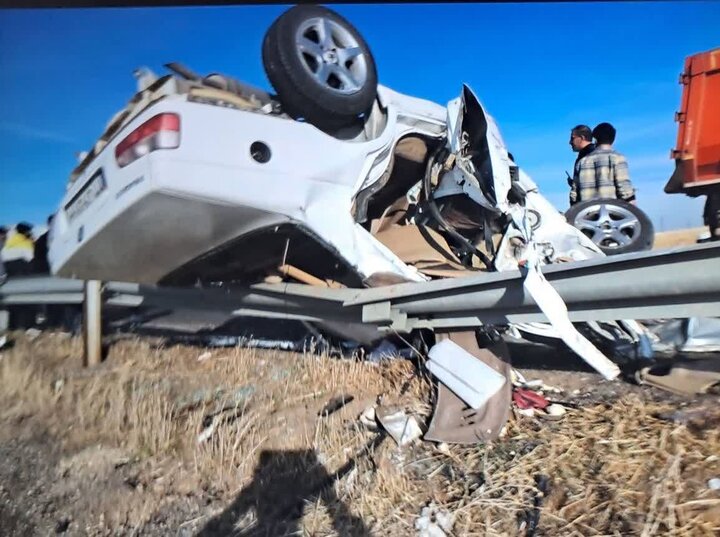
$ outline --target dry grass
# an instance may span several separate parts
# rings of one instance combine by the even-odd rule
[[[703,232],[707,230],[707,227],[697,227],[699,228],[694,228],[661,232],[655,235],[653,249],[661,249],[679,246],[690,246],[696,244],[698,236]]]
[[[148,341],[130,340],[113,345],[108,360],[93,372],[80,367],[80,342],[46,333],[33,343],[18,337],[17,347],[3,353],[0,365],[0,423],[44,424],[69,454],[97,444],[121,450],[147,470],[143,482],[157,485],[145,494],[140,528],[166,495],[207,492],[229,503],[254,480],[262,453],[285,453],[292,464],[292,453],[312,453],[328,476],[340,469],[375,436],[357,426],[356,416],[380,397],[385,404],[397,404],[426,418],[431,391],[426,379],[416,376],[410,363],[397,361],[379,367],[355,361],[240,349],[213,350],[209,359],[199,362],[200,349],[187,347],[155,348]],[[678,425],[654,416],[671,408],[637,396],[625,396],[610,407],[602,405],[570,411],[562,421],[552,422],[520,417],[509,422],[505,437],[491,445],[441,450],[429,442],[400,450],[388,439],[332,484],[334,497],[375,534],[410,535],[421,508],[430,502],[456,513],[454,535],[523,535],[531,522],[539,475],[548,477],[548,490],[539,507],[539,531],[546,535],[714,535],[720,530],[720,494],[707,489],[706,480],[720,475],[720,439],[718,410],[702,416],[708,427]],[[311,494],[302,508],[302,535],[334,535],[330,504]],[[353,395],[355,400],[327,418],[317,418],[318,411],[332,396]],[[197,437],[217,407],[230,407],[216,417],[214,433],[203,443]],[[313,465],[314,458],[295,463]],[[111,517],[103,523],[112,530]],[[198,516],[200,527],[208,519]]]

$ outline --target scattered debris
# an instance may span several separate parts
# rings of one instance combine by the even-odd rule
[[[202,362],[208,360],[212,356],[211,352],[207,351],[198,356],[197,360],[198,362]]]
[[[520,415],[527,417],[534,417],[535,415],[535,409],[533,408],[527,408],[525,409],[517,409],[517,413]]]
[[[361,414],[359,418],[360,423],[365,427],[368,431],[375,432],[379,430],[378,424],[376,418],[376,412],[374,407],[367,407]]]
[[[639,384],[647,384],[679,394],[688,395],[711,393],[720,385],[720,359],[714,357],[701,359],[681,359],[675,360],[670,363],[659,364],[641,369],[636,373],[635,378]]]
[[[201,444],[205,442],[211,438],[216,428],[218,420],[218,416],[213,416],[208,425],[198,434],[197,439],[197,443]]]
[[[213,414],[209,414],[204,417],[202,422],[203,428],[197,437],[197,443],[200,444],[205,442],[211,438],[217,428],[221,425],[233,422],[244,414],[244,409],[235,409],[235,411],[231,413],[225,413],[223,411]]]
[[[326,417],[332,414],[354,400],[354,396],[350,395],[348,396],[342,395],[332,399],[322,408],[318,414],[318,416],[322,417]]]
[[[63,387],[64,387],[65,381],[65,380],[61,378],[56,380],[55,380],[53,384],[53,393],[57,395],[58,394],[62,391]]]
[[[419,517],[415,522],[415,527],[418,531],[418,537],[445,537],[451,533],[454,522],[454,516],[447,511],[438,509],[433,503],[423,508]]]
[[[545,410],[548,416],[554,418],[560,418],[565,415],[567,411],[565,407],[557,403],[553,403],[548,406]]]
[[[401,356],[401,351],[396,345],[387,339],[384,339],[364,357],[366,360],[372,363],[378,363],[383,360],[388,360],[397,358]]]
[[[550,404],[548,400],[542,395],[537,392],[523,388],[515,388],[512,395],[512,399],[516,406],[521,410],[531,409],[532,408],[541,410],[547,408]]]
[[[715,491],[720,490],[720,478],[713,478],[708,481],[708,488]]]
[[[675,319],[659,323],[649,328],[654,340],[652,346],[655,351],[665,353],[672,352],[703,353],[720,351],[720,318],[701,318],[695,317],[686,319]]]
[[[79,430],[73,405],[91,395],[101,405],[122,411],[128,402],[115,377],[94,371],[92,383],[75,380],[76,365],[65,359],[70,345],[59,346],[44,332],[41,350],[19,338],[20,346],[7,353],[1,368],[18,367],[48,395],[57,379],[66,379],[62,397],[49,401],[54,413],[43,414],[63,442],[92,442],[123,446],[123,450],[104,450],[100,466],[95,448],[66,464],[33,451],[6,460],[0,471],[1,501],[11,501],[16,486],[23,492],[17,513],[26,505],[44,506],[45,502],[24,495],[46,483],[58,493],[79,491],[71,503],[60,496],[41,520],[49,535],[62,515],[73,517],[65,536],[96,522],[88,513],[111,513],[103,533],[128,533],[123,520],[134,522],[142,534],[163,534],[194,516],[207,516],[232,504],[240,488],[251,481],[258,466],[248,459],[265,450],[299,454],[292,459],[273,458],[270,484],[260,498],[271,504],[276,497],[293,496],[292,481],[281,478],[283,469],[295,468],[295,461],[313,461],[309,475],[329,474],[327,491],[367,521],[384,520],[382,531],[389,535],[418,534],[415,523],[430,502],[454,515],[454,526],[446,535],[525,535],[534,525],[537,474],[551,476],[550,488],[537,508],[540,516],[535,535],[621,535],[661,534],[674,523],[677,535],[710,535],[716,526],[720,492],[709,488],[720,475],[718,470],[720,413],[715,396],[689,401],[623,384],[616,398],[582,403],[583,411],[575,411],[545,393],[550,405],[543,411],[529,408],[534,417],[526,418],[519,413],[507,423],[503,440],[465,448],[448,442],[414,443],[400,448],[376,421],[376,411],[394,404],[424,426],[429,407],[413,407],[419,390],[412,388],[402,400],[397,396],[412,364],[393,363],[379,371],[354,362],[324,358],[319,362],[261,353],[247,353],[239,367],[228,368],[224,360],[211,359],[205,366],[195,362],[202,349],[165,349],[158,351],[162,364],[173,363],[173,370],[159,374],[156,361],[137,359],[148,355],[146,341],[121,341],[113,348],[108,367],[123,361],[139,379],[131,384],[140,402],[174,403],[176,396],[205,401],[189,415],[128,412],[129,425],[153,436],[139,437],[117,426],[121,412],[99,415]],[[303,519],[317,526],[299,522],[297,528],[307,533],[328,534],[334,531],[321,501],[316,507],[303,503]],[[200,425],[205,412],[252,391],[257,390],[234,423],[225,422],[238,411],[230,410]],[[4,375],[3,401],[33,408],[32,393],[15,391],[14,377]],[[335,396],[351,393],[356,399],[328,419],[317,418],[318,411]],[[267,383],[273,370],[292,362],[293,380],[287,387]],[[367,449],[369,456],[354,460],[353,454],[373,437],[385,435],[384,449]],[[169,518],[151,526],[137,518],[145,505]],[[46,476],[36,481],[21,462],[46,461]],[[21,435],[29,423],[12,418],[3,422],[10,433]],[[543,420],[557,402],[568,411],[559,422]],[[676,423],[697,424],[702,434],[652,417],[663,412]],[[566,375],[527,375],[563,387]],[[205,522],[188,527],[185,535],[198,534]],[[503,409],[511,412],[511,382]],[[246,366],[266,359],[265,370]],[[95,497],[102,498],[104,512],[94,508]],[[382,431],[371,434],[363,428],[365,423]],[[461,402],[459,414],[474,412]],[[152,442],[157,452],[140,451]],[[14,358],[19,349],[27,353],[22,360]],[[353,534],[348,524],[338,534]],[[170,496],[154,492],[160,485]],[[421,524],[438,523],[428,516]],[[587,386],[586,379],[578,379],[577,386]],[[156,468],[165,480],[154,479]],[[648,509],[656,497],[656,511]],[[322,374],[321,364],[333,374]],[[14,465],[22,470],[15,479]],[[376,402],[380,392],[385,403]],[[39,518],[40,511],[27,511]]]
[[[7,335],[4,335],[0,336],[0,350],[4,349],[6,346],[8,342],[8,338]]]
[[[42,331],[38,329],[34,328],[30,328],[26,330],[25,334],[26,338],[30,341],[33,341],[39,337],[42,333]]]
[[[222,390],[216,393],[216,399],[220,395],[224,395],[212,411],[205,415],[202,423],[203,429],[199,434],[197,438],[197,443],[200,444],[208,440],[219,425],[229,423],[242,416],[245,412],[248,400],[251,395],[255,393],[255,387],[252,385],[245,385],[234,390],[228,393]],[[234,412],[225,413],[230,410]]]
[[[481,361],[450,339],[445,339],[432,347],[428,353],[429,359],[426,363],[427,368],[444,384],[472,408],[477,410],[489,401],[503,386],[506,382],[506,378],[496,370]]]
[[[560,388],[545,384],[543,380],[539,379],[534,379],[529,381],[518,371],[513,368],[511,372],[512,376],[512,383],[514,387],[525,388],[538,391],[542,393],[551,393],[560,394],[565,391]]]
[[[421,437],[423,433],[415,417],[407,415],[404,411],[392,408],[384,407],[379,407],[376,411],[376,415],[377,419],[380,423],[396,442],[401,446],[406,445]]]
[[[443,383],[439,383],[436,407],[428,431],[423,438],[430,441],[463,444],[476,444],[480,442],[488,442],[496,439],[506,423],[511,410],[511,392],[509,351],[505,342],[501,341],[486,347],[480,348],[475,331],[436,333],[437,341],[449,339],[468,352],[478,361],[491,368],[505,379],[502,387],[478,410],[468,409],[468,404]]]

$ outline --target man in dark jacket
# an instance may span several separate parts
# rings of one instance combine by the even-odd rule
[[[578,125],[571,130],[569,143],[573,151],[579,153],[574,164],[574,169],[572,178],[568,178],[568,183],[571,189],[570,194],[570,206],[578,202],[578,193],[577,188],[580,168],[579,165],[580,160],[591,153],[596,148],[592,141],[593,135],[589,126],[585,125]]]
[[[53,219],[53,215],[50,215],[47,220],[47,230],[35,240],[34,244],[33,273],[46,274],[50,274],[50,269],[47,257],[48,249],[48,238]]]

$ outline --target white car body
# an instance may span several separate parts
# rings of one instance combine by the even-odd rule
[[[394,147],[406,135],[413,134],[438,140],[447,135],[450,150],[460,152],[462,129],[463,97],[452,101],[446,108],[431,102],[406,96],[382,86],[378,87],[379,106],[368,124],[375,132],[344,140],[327,134],[309,124],[255,110],[234,109],[189,101],[187,93],[171,91],[145,108],[120,129],[91,159],[67,190],[53,224],[49,252],[52,271],[57,275],[76,278],[158,283],[175,270],[213,250],[259,230],[290,223],[307,230],[365,279],[376,273],[392,273],[408,281],[428,280],[373,237],[352,215],[352,205],[359,191],[376,183],[389,168]],[[458,157],[456,169],[446,175],[436,197],[462,192],[494,214],[509,214],[512,208],[506,197],[510,186],[508,154],[496,123],[486,114],[488,139],[498,200],[491,204],[477,187],[477,182]],[[520,171],[520,182],[528,193],[526,208],[513,208],[524,215],[529,208],[539,213],[542,224],[533,231],[540,241],[554,244],[553,257],[585,258],[601,254],[588,238],[565,222],[564,217],[543,198],[528,176]],[[120,168],[114,150],[128,134],[155,115],[169,112],[180,116],[180,142],[178,148],[155,150]],[[249,148],[257,140],[269,146],[272,158],[264,164],[253,160]],[[506,239],[497,259],[498,270],[517,267],[517,256],[509,253]],[[101,173],[105,186],[96,182]]]

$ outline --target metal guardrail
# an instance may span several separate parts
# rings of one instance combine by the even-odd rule
[[[79,280],[57,278],[46,276],[26,276],[28,277],[10,278],[0,287],[0,304],[7,306],[38,304],[81,304],[83,300],[83,282]]]
[[[696,246],[622,255],[566,264],[543,266],[543,274],[565,301],[571,321],[605,321],[621,319],[681,318],[720,316],[720,242]],[[346,302],[347,306],[362,305],[365,309],[365,322],[386,321],[406,328],[436,325],[442,321],[447,326],[473,326],[480,323],[495,324],[547,321],[523,286],[524,273],[518,270],[454,279],[439,280],[422,284],[403,284],[386,288],[362,290],[351,300]]]
[[[476,276],[397,285],[371,289],[330,289],[298,284],[259,284],[248,287],[196,288],[172,288],[117,282],[106,283],[103,288],[103,298],[106,304],[118,306],[152,306],[173,309],[223,310],[229,314],[323,322],[329,321],[375,325],[382,328],[391,327],[400,331],[420,327],[466,327],[493,324],[545,321],[546,317],[523,288],[524,273],[519,270],[499,273],[483,273]],[[589,261],[543,266],[543,274],[565,301],[572,321],[720,316],[720,244],[712,243],[690,247],[622,255]],[[25,304],[81,304],[83,300],[83,281],[34,276],[8,280],[0,289],[0,308]]]

